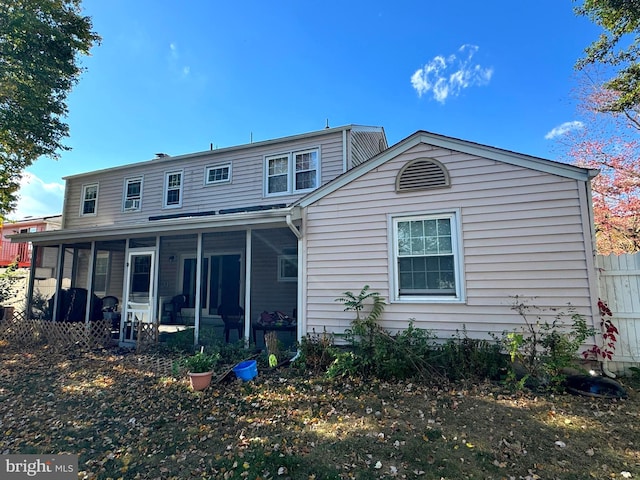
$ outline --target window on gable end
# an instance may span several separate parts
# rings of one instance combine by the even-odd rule
[[[464,300],[462,253],[459,220],[459,211],[419,215],[399,216],[392,219],[393,255],[391,269],[394,273],[392,281],[394,286],[393,290],[395,299],[400,301],[427,302],[460,302]]]
[[[400,192],[450,187],[450,178],[447,170],[438,160],[427,158],[420,158],[409,162],[402,167],[396,178],[396,191]]]

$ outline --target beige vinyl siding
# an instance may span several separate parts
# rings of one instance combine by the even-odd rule
[[[351,133],[350,163],[352,168],[359,165],[387,148],[386,140],[382,132],[364,131],[353,129]]]
[[[299,198],[302,194],[271,196],[264,196],[264,157],[275,154],[317,148],[320,154],[321,184],[327,183],[343,171],[343,148],[341,131],[333,131],[325,135],[299,139],[281,144],[273,144],[226,151],[213,151],[180,159],[167,157],[111,170],[105,170],[91,174],[68,178],[64,212],[66,229],[108,225],[147,222],[149,217],[158,215],[217,211],[221,209],[291,203]],[[181,170],[183,174],[182,207],[163,209],[164,178],[165,172]],[[143,176],[142,210],[134,212],[122,212],[125,178]],[[79,214],[82,184],[99,183],[98,211],[96,216],[81,218]],[[205,167],[223,163],[232,163],[232,178],[230,183],[205,185]]]
[[[465,327],[470,335],[481,337],[521,326],[521,318],[510,309],[514,295],[536,297],[530,304],[544,308],[558,308],[567,312],[569,302],[592,323],[588,263],[583,230],[584,210],[580,203],[581,182],[551,174],[420,144],[307,207],[305,222],[307,301],[307,331],[327,329],[339,332],[348,327],[353,316],[334,301],[345,289],[357,292],[366,284],[386,298],[390,299],[390,218],[395,215],[459,211],[463,252],[462,261],[466,294],[464,303],[422,303],[405,301],[389,303],[383,316],[383,325],[392,330],[407,328],[408,320],[414,318],[417,326],[431,330],[446,338]],[[403,193],[395,193],[395,176],[405,162],[422,157],[435,158],[447,168],[451,177],[451,188]],[[556,313],[545,312],[542,318],[552,318]]]

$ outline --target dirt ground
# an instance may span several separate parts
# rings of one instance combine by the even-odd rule
[[[443,479],[583,479],[640,478],[640,396],[637,383],[621,380],[628,393],[628,399],[614,400],[571,395],[541,395],[511,391],[496,383],[441,385],[408,382],[392,383],[356,380],[331,381],[290,368],[270,370],[261,363],[257,379],[244,383],[233,378],[211,386],[203,392],[191,392],[187,379],[166,355],[140,355],[109,351],[82,354],[49,352],[46,348],[21,350],[0,346],[0,454],[35,453],[69,453],[79,455],[80,479],[182,479],[186,478],[257,479],[365,479],[388,478]]]

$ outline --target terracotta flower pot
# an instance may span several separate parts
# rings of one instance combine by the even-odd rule
[[[198,391],[204,390],[206,388],[210,385],[212,379],[213,371],[209,371],[211,372],[197,373],[187,372],[190,380],[190,384],[193,390]]]

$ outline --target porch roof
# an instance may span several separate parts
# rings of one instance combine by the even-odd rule
[[[185,216],[177,218],[162,218],[139,224],[115,225],[117,224],[95,226],[91,228],[71,229],[17,234],[8,236],[12,243],[23,242],[29,242],[41,246],[62,244],[74,242],[100,241],[153,235],[179,233],[196,233],[202,231],[213,231],[220,228],[242,227],[242,229],[253,227],[264,228],[270,226],[290,226],[290,222],[301,219],[300,207],[286,207],[277,209],[254,211],[247,211],[217,215],[205,216],[195,213],[191,216]]]

